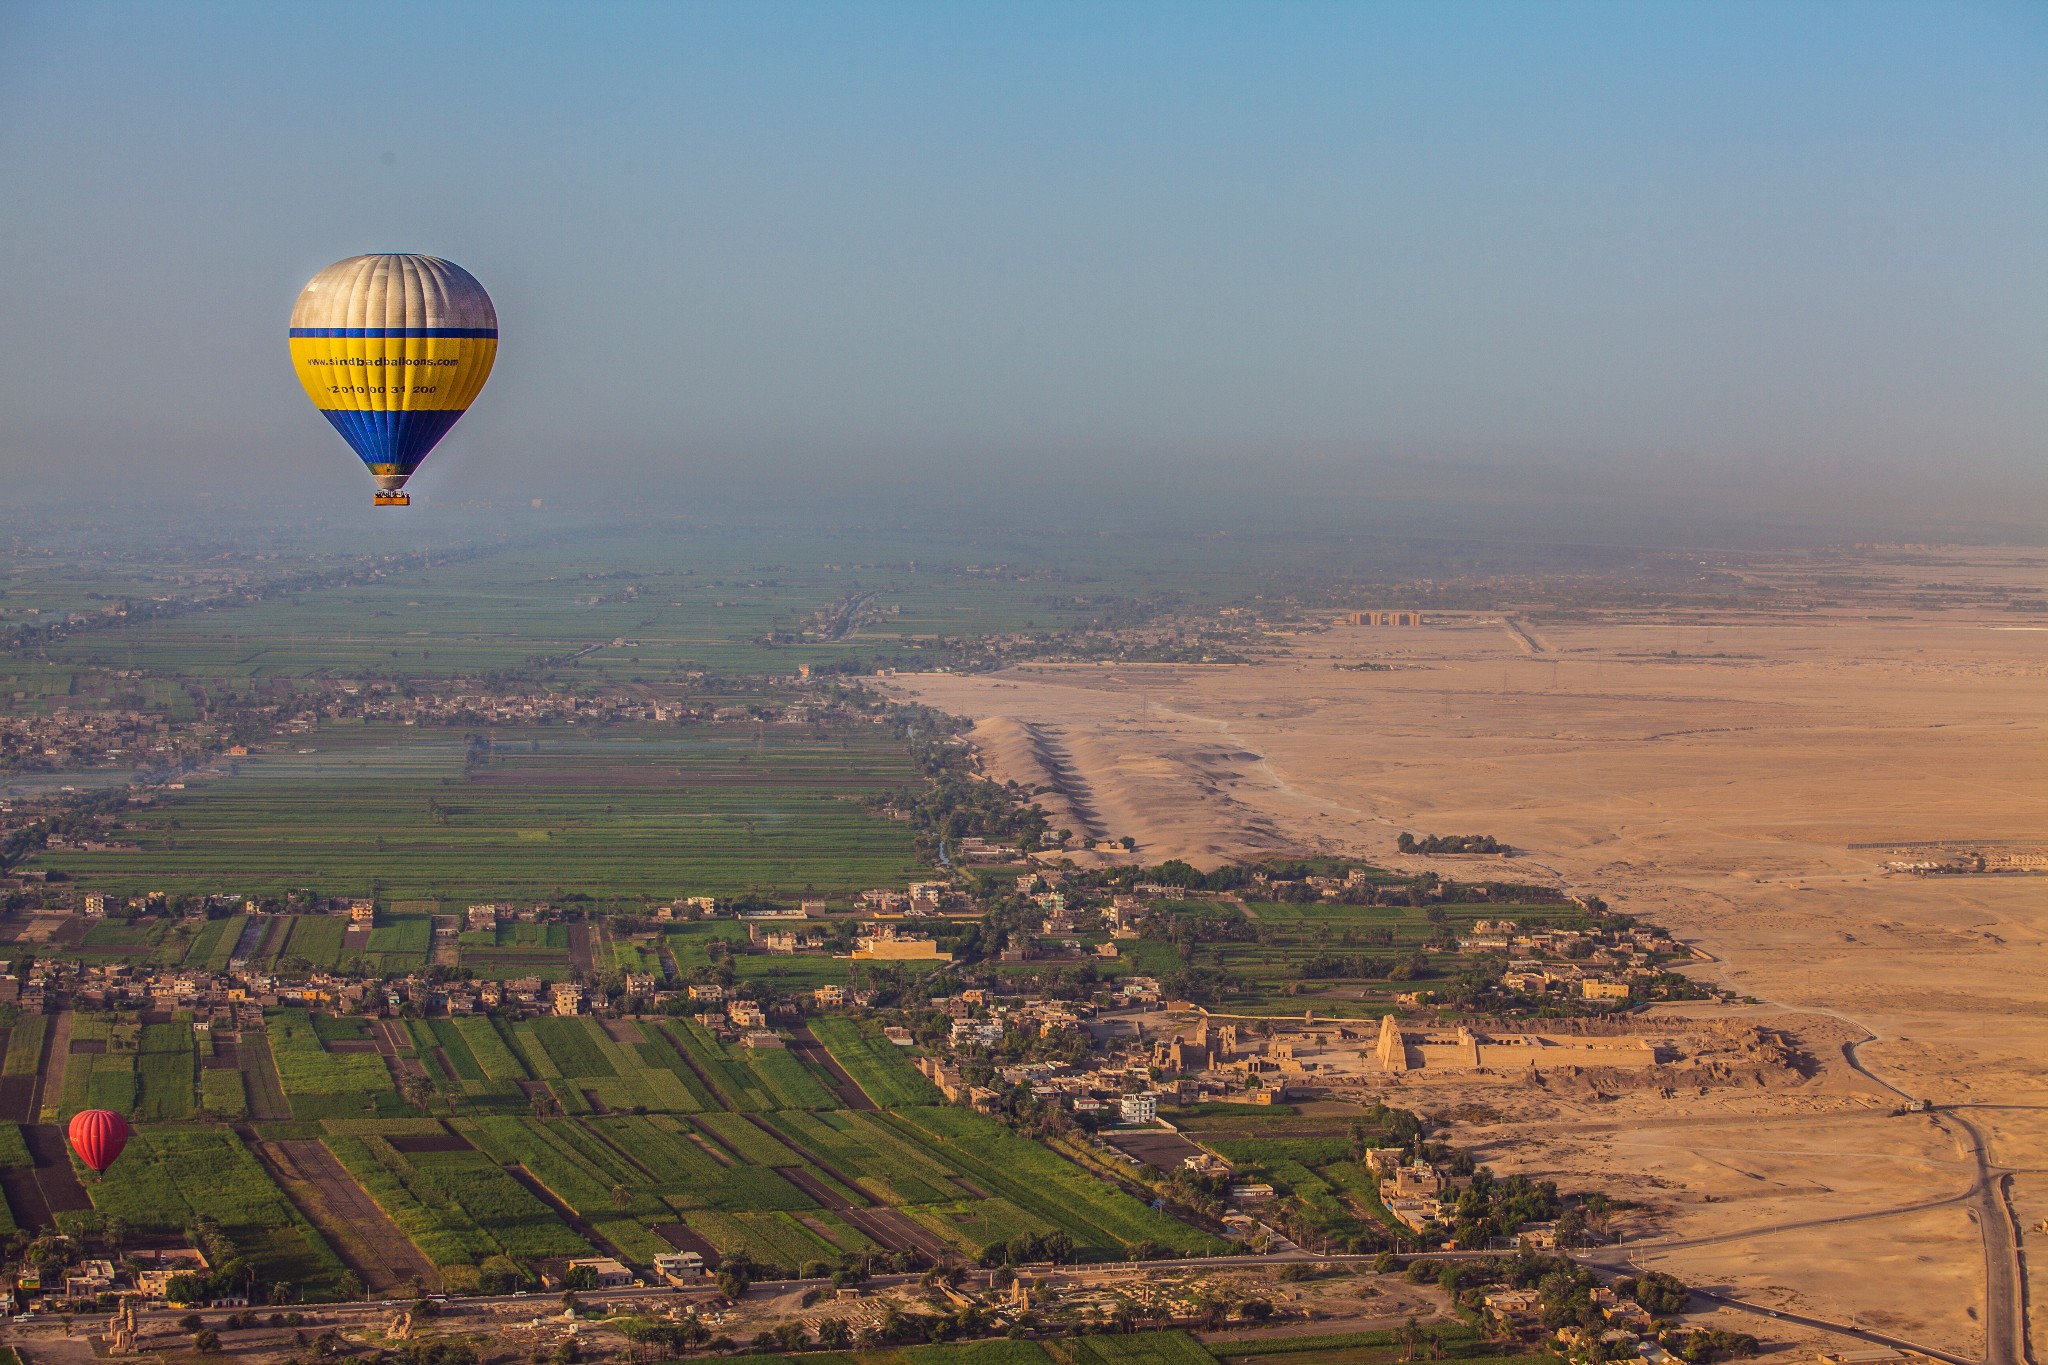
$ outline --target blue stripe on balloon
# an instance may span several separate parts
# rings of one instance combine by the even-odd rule
[[[288,328],[290,338],[422,338],[495,339],[499,334],[497,328]]]
[[[394,465],[403,473],[410,474],[463,414],[463,409],[438,409],[377,412],[323,408],[323,414],[367,465]]]

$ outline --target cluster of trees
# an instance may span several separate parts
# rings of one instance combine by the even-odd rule
[[[1407,958],[1385,958],[1364,954],[1344,954],[1325,951],[1317,954],[1302,963],[1298,969],[1303,977],[1313,979],[1349,978],[1411,980],[1428,976],[1431,970],[1427,955],[1417,953]]]
[[[166,1286],[166,1299],[174,1303],[197,1303],[220,1297],[245,1297],[253,1301],[266,1300],[272,1304],[286,1304],[298,1297],[293,1286],[280,1280],[263,1287],[259,1282],[256,1266],[221,1229],[215,1219],[202,1215],[185,1231],[188,1243],[203,1252],[211,1268],[203,1274],[190,1273],[171,1276]],[[341,1286],[343,1298],[359,1297],[362,1291],[358,1281],[350,1294],[347,1282]],[[344,1273],[343,1282],[355,1279],[352,1273]]]
[[[1072,1236],[1063,1229],[1055,1229],[1042,1234],[1020,1234],[1006,1241],[992,1243],[982,1249],[978,1259],[982,1266],[992,1268],[996,1266],[1049,1262],[1056,1265],[1069,1263],[1073,1258],[1075,1246]]]
[[[1030,801],[1031,794],[1015,782],[999,783],[975,773],[965,748],[954,741],[965,722],[928,708],[908,706],[898,713],[912,760],[927,781],[924,788],[895,794],[881,803],[907,815],[916,831],[917,854],[927,862],[938,862],[942,845],[970,837],[1015,842],[1029,852],[1041,846],[1050,824],[1046,813]]]
[[[1404,831],[1397,839],[1397,847],[1400,852],[1408,854],[1502,854],[1511,852],[1511,848],[1489,835],[1461,835],[1425,836],[1418,840],[1413,834]]]
[[[1677,1314],[1687,1310],[1690,1303],[1690,1289],[1676,1277],[1662,1272],[1648,1271],[1636,1278],[1617,1281],[1615,1288],[1617,1294],[1634,1299],[1639,1305],[1652,1314]]]
[[[1495,1237],[1509,1235],[1529,1222],[1549,1221],[1558,1217],[1563,1209],[1554,1181],[1535,1181],[1521,1174],[1496,1179],[1486,1167],[1473,1171],[1470,1185],[1460,1193],[1453,1210],[1446,1217],[1461,1248],[1475,1249],[1489,1246]]]

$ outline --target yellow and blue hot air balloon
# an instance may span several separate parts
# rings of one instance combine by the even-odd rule
[[[319,272],[301,292],[291,315],[289,342],[294,365],[310,399],[362,459],[376,482],[375,505],[407,505],[404,483],[479,394],[494,364],[498,334],[495,307],[481,284],[463,268],[441,258],[412,254],[371,254],[344,259]]]

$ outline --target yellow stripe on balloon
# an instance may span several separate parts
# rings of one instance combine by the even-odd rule
[[[474,401],[491,373],[498,344],[496,338],[398,337],[335,337],[291,337],[289,345],[295,370],[312,404],[323,410],[400,411],[465,409]]]

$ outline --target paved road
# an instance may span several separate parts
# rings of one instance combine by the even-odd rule
[[[1964,1361],[1964,1365],[2033,1365],[2027,1337],[2026,1288],[2017,1221],[2010,1206],[2007,1189],[2011,1171],[1991,1164],[1987,1141],[1975,1124],[1955,1109],[1937,1106],[1930,1109],[1970,1134],[1977,1177],[1965,1196],[1980,1230],[1985,1264],[1985,1302],[1982,1316],[1986,1332],[1986,1350],[1981,1362]],[[1916,1104],[1925,1102],[1873,1070],[1858,1054],[1863,1046],[1881,1039],[1866,1023],[1834,1009],[1765,999],[1760,1003],[1790,1012],[1825,1015],[1849,1024],[1867,1035],[1842,1047],[1843,1059],[1853,1071],[1904,1102]],[[1731,1306],[1768,1313],[1788,1321],[1807,1321],[1730,1299],[1716,1299]],[[1875,1341],[1877,1336],[1843,1326],[1812,1323]],[[1914,1346],[1918,1350],[1952,1361],[1960,1358]],[[1921,1206],[1902,1206],[1892,1212],[1910,1212]],[[1739,1235],[1761,1235],[1767,1229]]]
[[[2026,1289],[2021,1261],[2018,1224],[2009,1201],[2010,1171],[1991,1165],[1989,1145],[1983,1133],[1969,1118],[1946,1109],[1942,1115],[1969,1135],[1977,1170],[1975,1213],[1984,1247],[1986,1274],[1986,1365],[2022,1365],[2030,1360],[2025,1313]]]
[[[1300,1263],[1369,1265],[1373,1255],[1313,1255],[1297,1249],[1282,1253],[1070,1266],[1035,1265],[1017,1268],[1031,1276],[1054,1275],[1078,1281],[1125,1277],[1136,1271]],[[1882,1346],[1919,1352],[1950,1365],[1982,1365],[1977,1361],[1850,1325],[1781,1311],[1706,1291],[1694,1290],[1697,1299],[1787,1323],[1810,1327]],[[593,1308],[664,1302],[703,1303],[717,1297],[715,1286],[708,1282],[689,1290],[649,1287],[581,1293],[578,1298]],[[311,1325],[383,1324],[405,1302],[388,1300],[313,1307],[306,1312]],[[447,1299],[450,1311],[519,1308],[540,1317],[558,1312],[558,1297],[547,1292]],[[1626,1254],[1614,1247],[1574,1255],[1590,1268],[1614,1273],[1641,1273]],[[756,1282],[751,1293],[772,1297],[831,1283],[823,1279]],[[1467,1252],[1419,1253],[1403,1260],[1438,1261],[1517,1255],[1509,1251]],[[76,1315],[74,1330],[79,1337],[104,1333],[108,1320],[102,1315]],[[870,1276],[868,1288],[883,1288],[917,1282],[917,1273]],[[145,1320],[183,1315],[184,1311],[164,1308],[143,1311]],[[200,1317],[215,1322],[232,1310],[202,1310]]]

